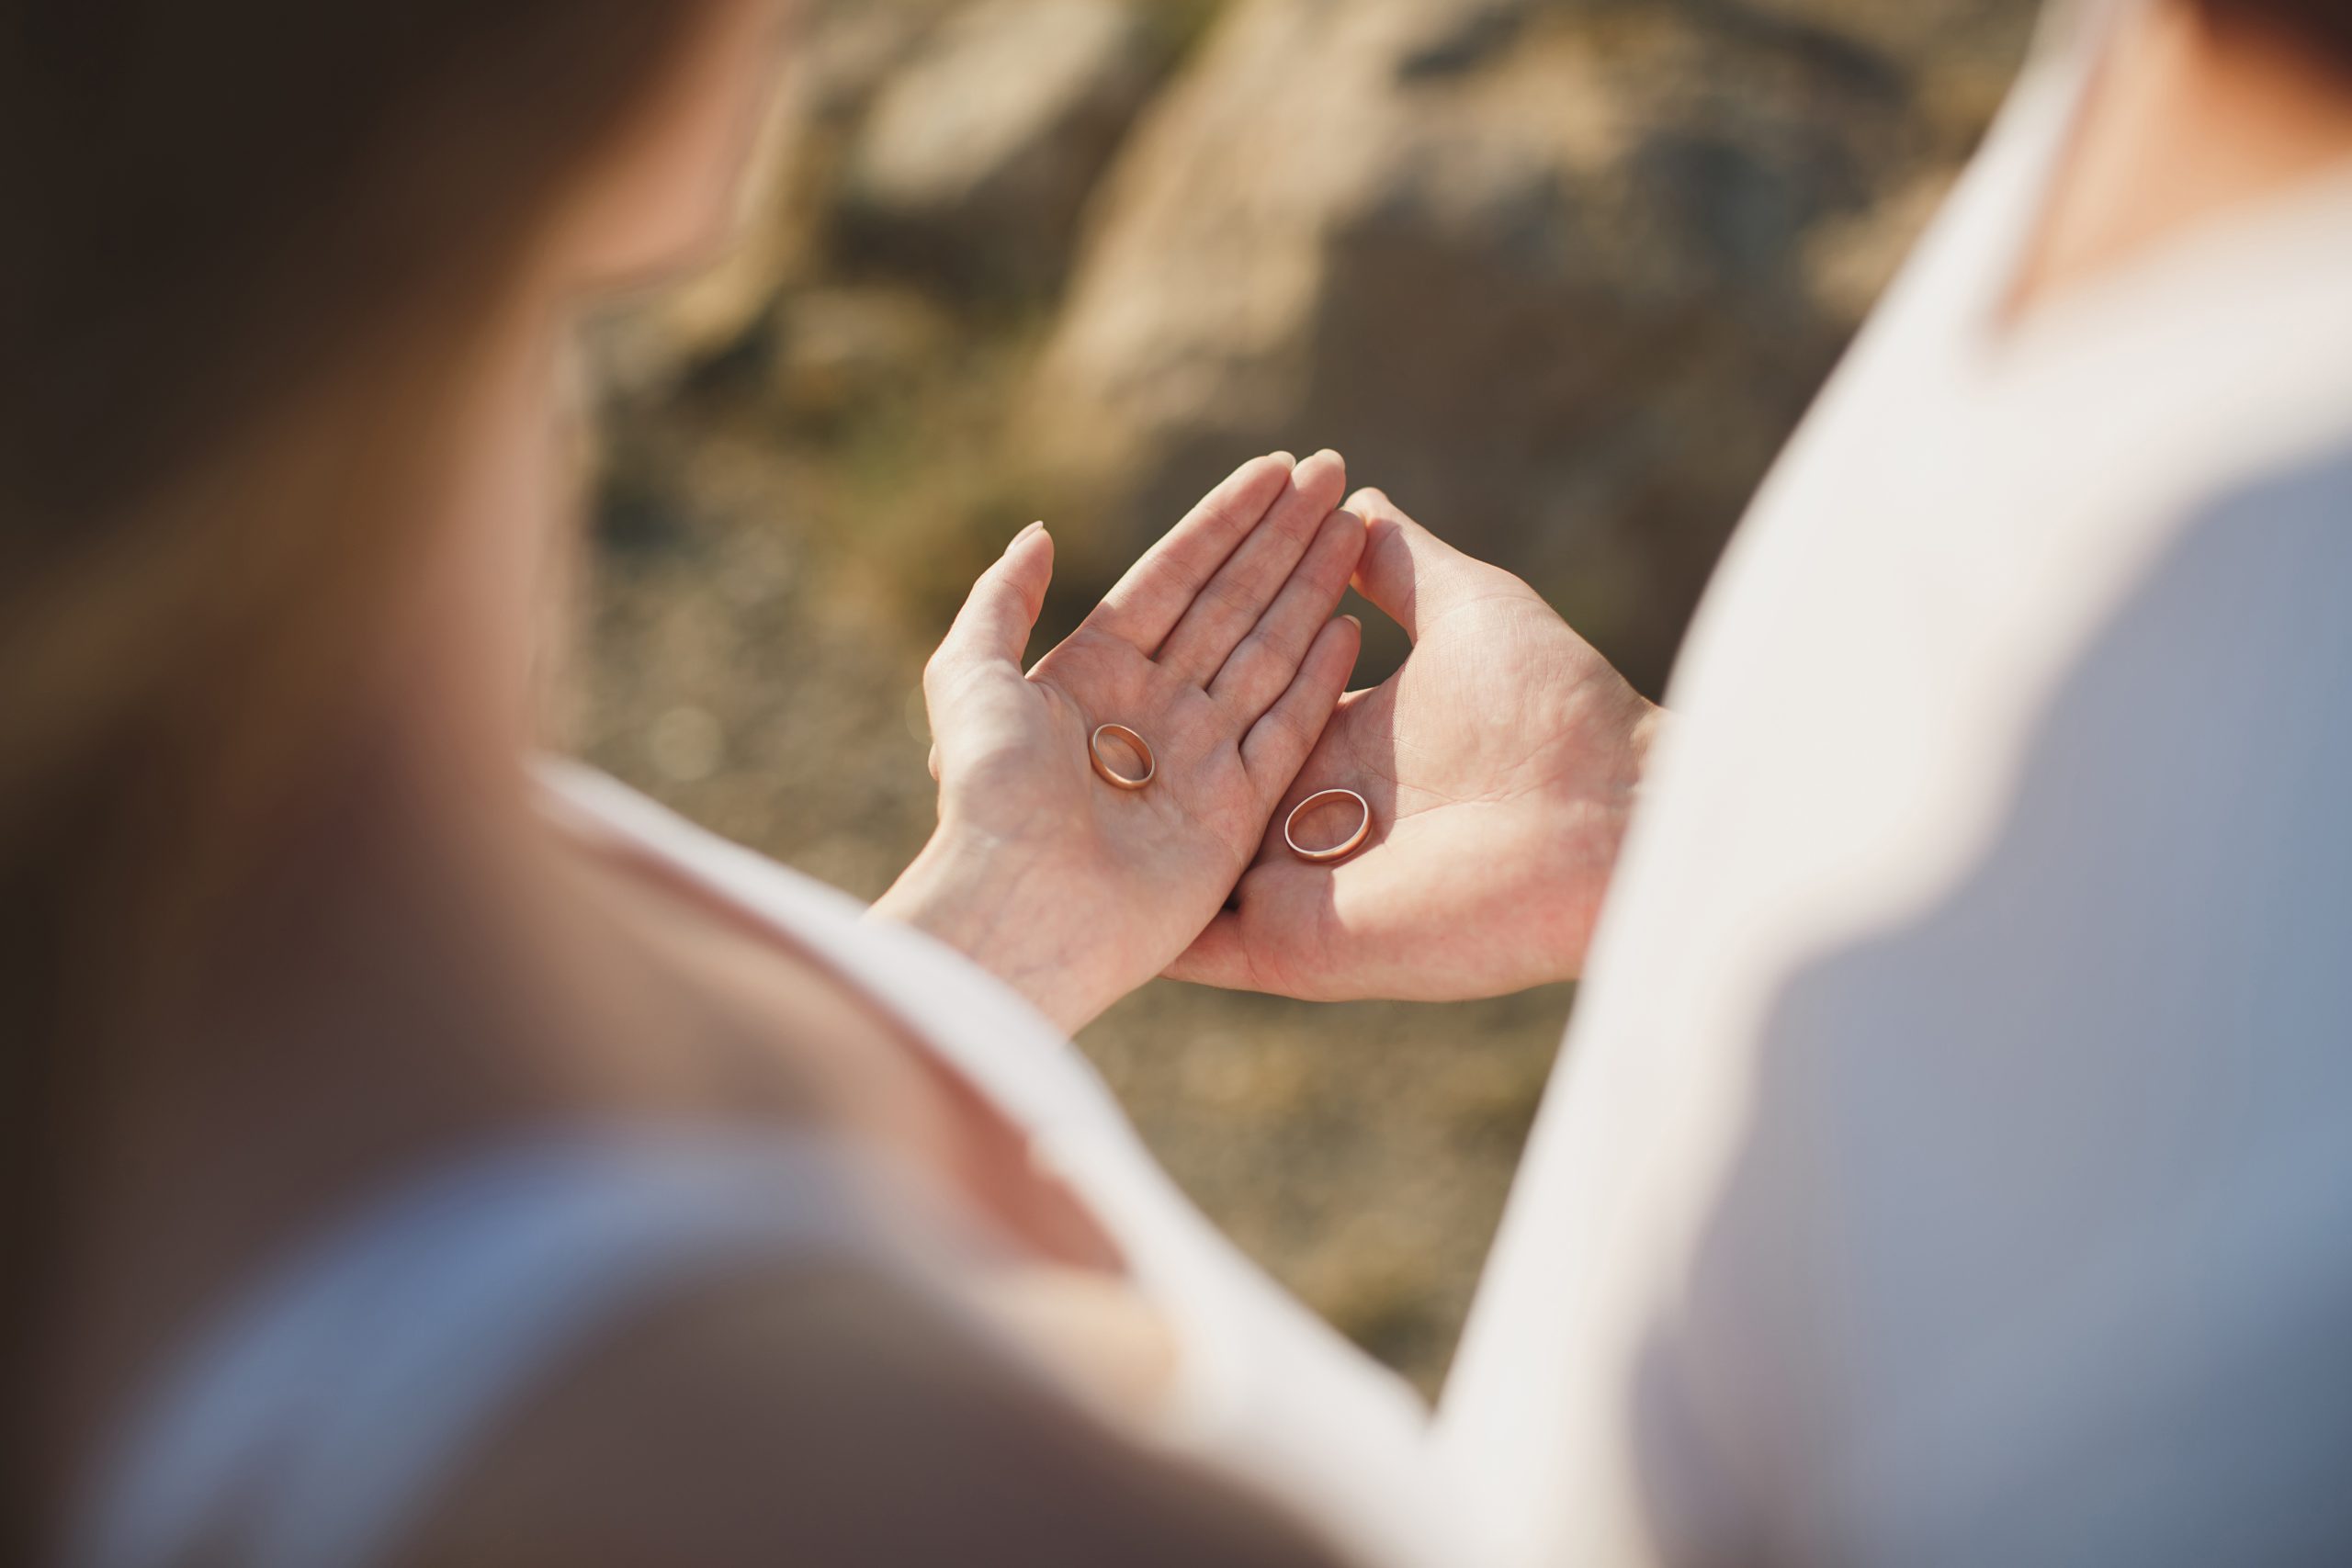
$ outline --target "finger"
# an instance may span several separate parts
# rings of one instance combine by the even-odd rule
[[[1327,624],[1314,640],[1289,687],[1244,738],[1240,752],[1246,772],[1272,798],[1290,785],[1321,736],[1342,694],[1361,649],[1362,626],[1353,616],[1342,616]]]
[[[1243,464],[1128,570],[1087,619],[1086,626],[1128,642],[1148,657],[1159,648],[1204,587],[1283,494],[1297,463],[1288,454],[1279,453]]]
[[[1306,552],[1317,529],[1338,505],[1345,485],[1345,464],[1338,454],[1326,451],[1299,463],[1283,495],[1202,590],[1158,651],[1158,663],[1190,682],[1205,686],[1266,612]]]
[[[1218,914],[1188,948],[1165,972],[1166,977],[1183,982],[1242,991],[1272,991],[1275,987],[1261,975],[1238,914],[1228,911]]]
[[[1510,592],[1533,596],[1533,591],[1510,574],[1454,549],[1403,513],[1381,491],[1367,488],[1350,498],[1349,508],[1365,518],[1366,544],[1354,582],[1360,592],[1417,640],[1422,625],[1455,604]]]
[[[1051,579],[1054,555],[1053,540],[1042,523],[1035,523],[1014,537],[1003,555],[982,574],[925,671],[926,693],[934,698],[975,671],[996,664],[1020,668]]]
[[[1362,519],[1343,510],[1331,513],[1266,615],[1232,654],[1209,687],[1211,695],[1246,725],[1252,724],[1287,690],[1318,632],[1338,607],[1363,553],[1365,535]]]

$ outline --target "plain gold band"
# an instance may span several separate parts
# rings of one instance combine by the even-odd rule
[[[1326,863],[1344,859],[1363,845],[1369,834],[1372,823],[1372,809],[1368,801],[1355,791],[1345,789],[1327,789],[1309,796],[1294,808],[1285,820],[1283,830],[1286,844],[1294,854],[1309,863]],[[1299,845],[1295,834],[1295,826],[1300,817],[1315,807],[1341,800],[1352,800],[1362,811],[1362,818],[1352,833],[1342,842],[1328,849],[1311,850]]]
[[[1124,725],[1107,724],[1097,728],[1090,739],[1090,755],[1093,769],[1102,780],[1122,790],[1139,791],[1150,785],[1157,774],[1156,755],[1149,745],[1138,732]],[[1102,744],[1106,737],[1121,739],[1133,748],[1144,762],[1145,772],[1140,777],[1132,777],[1119,773],[1102,756]]]

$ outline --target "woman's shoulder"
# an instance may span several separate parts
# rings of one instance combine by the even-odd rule
[[[944,1561],[951,1524],[1010,1539],[1042,1532],[1019,1561],[1053,1562],[1052,1542],[1204,1509],[1219,1529],[1243,1530],[1124,1436],[1113,1403],[1086,1404],[1006,1327],[1093,1344],[1105,1363],[1148,1374],[1160,1345],[1080,1292],[1041,1296],[1048,1271],[1012,1267],[897,1168],[830,1139],[617,1130],[490,1152],[403,1186],[286,1263],[196,1341],[119,1450],[73,1560],[117,1568],[179,1562],[198,1544],[244,1562],[365,1568],[393,1562],[726,1562],[786,1560]],[[1138,1546],[1104,1560],[1154,1562]],[[871,1539],[908,1555],[856,1548]]]
[[[995,1344],[969,1317],[891,1274],[849,1263],[790,1266],[684,1295],[635,1321],[517,1413],[398,1560],[438,1568],[549,1562],[722,1568],[787,1562],[890,1564],[959,1562],[1306,1565],[1333,1561],[1307,1534],[1262,1505],[1157,1452],[1068,1398]]]

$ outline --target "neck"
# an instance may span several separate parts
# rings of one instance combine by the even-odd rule
[[[2286,189],[2352,157],[2352,76],[2304,40],[2261,23],[2216,23],[2187,0],[2135,7],[2110,51],[2060,177],[2042,231],[2011,297],[2013,314],[2119,267],[2167,239]]]

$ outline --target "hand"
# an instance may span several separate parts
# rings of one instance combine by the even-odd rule
[[[1350,694],[1291,788],[1234,900],[1169,973],[1175,978],[1310,998],[1456,999],[1495,995],[1577,976],[1583,961],[1660,711],[1643,699],[1522,581],[1445,546],[1373,490],[1349,502],[1367,519],[1368,541],[1356,586],[1414,638],[1413,653],[1396,675],[1375,690]],[[1308,864],[1283,842],[1283,816],[1307,795],[1333,786],[1351,789],[1372,803],[1374,821],[1367,847],[1337,866]]]
[[[1328,452],[1299,464],[1279,456],[1246,464],[1146,556],[1076,632],[1024,676],[1021,663],[1052,572],[1052,539],[1033,525],[983,576],[924,676],[942,800],[938,833],[875,912],[926,930],[976,958],[1072,1031],[1172,962],[1216,913],[1260,844],[1273,808],[1329,720],[1360,649],[1360,626],[1332,615],[1364,548],[1363,522],[1336,509],[1345,486],[1344,464]],[[1158,774],[1143,791],[1120,791],[1097,777],[1090,762],[1089,738],[1106,722],[1136,729],[1155,749]]]

